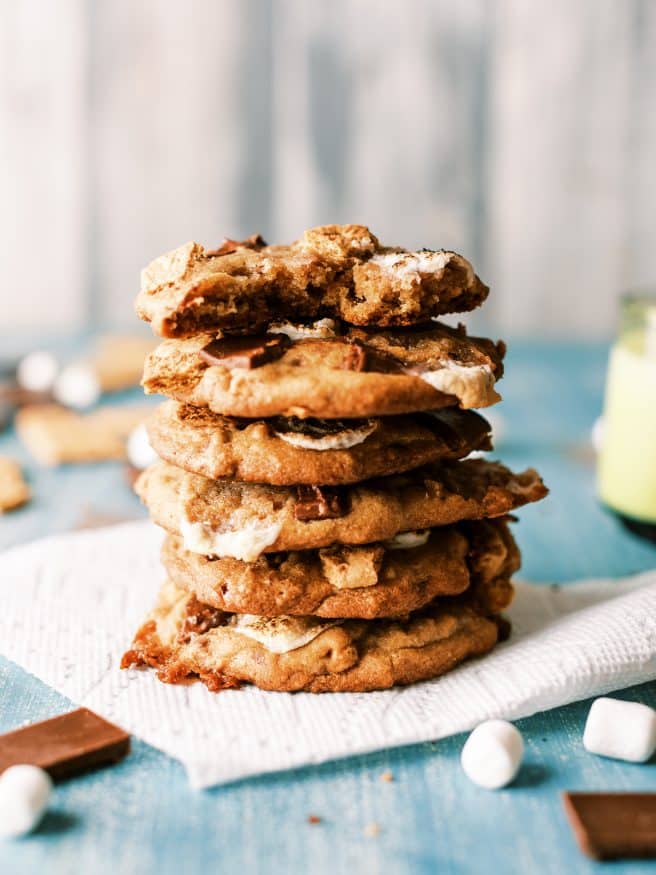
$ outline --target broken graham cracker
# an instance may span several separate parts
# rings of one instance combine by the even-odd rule
[[[37,766],[48,772],[53,779],[64,779],[83,771],[119,761],[130,752],[130,737],[128,733],[86,708],[81,708],[74,711],[18,729],[0,736],[0,774],[12,765],[29,764]]]
[[[0,513],[19,507],[28,501],[31,497],[31,492],[23,477],[19,464],[10,457],[0,456]]]
[[[596,792],[565,792],[562,797],[564,807],[581,851],[593,859],[600,860],[625,859],[643,859],[656,857],[656,793]]]
[[[138,385],[141,379],[145,358],[155,347],[155,343],[152,338],[133,335],[106,335],[99,339],[88,362],[98,379],[101,389],[108,392],[116,391]]]
[[[19,411],[16,417],[16,428],[20,438],[39,462],[44,465],[126,459],[125,442],[130,432],[150,415],[152,407],[141,405],[106,407],[87,414],[76,413],[58,405],[31,405]]]

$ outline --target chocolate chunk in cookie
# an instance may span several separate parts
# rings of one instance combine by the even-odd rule
[[[342,517],[348,513],[349,507],[348,493],[335,488],[320,486],[310,486],[305,485],[297,487],[297,498],[294,508],[294,515],[297,520],[304,521],[330,519]]]
[[[210,365],[218,365],[230,368],[242,368],[247,369],[256,368],[280,358],[288,347],[292,345],[292,341],[284,334],[266,334],[261,336],[231,336],[214,339],[200,350],[199,355],[204,362]]]

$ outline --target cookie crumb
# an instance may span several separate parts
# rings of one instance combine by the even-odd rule
[[[309,815],[306,821],[310,824],[317,824],[321,823],[321,818],[315,815]]]
[[[371,822],[365,826],[364,831],[364,835],[370,838],[374,838],[378,836],[380,832],[380,825],[376,822]]]
[[[394,781],[394,777],[391,771],[387,770],[380,774],[380,780],[384,782],[390,783]]]

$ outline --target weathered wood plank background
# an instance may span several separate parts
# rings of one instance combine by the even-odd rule
[[[645,0],[334,0],[329,3],[291,0],[19,0],[0,4],[0,328],[64,329],[108,322],[130,324],[139,268],[152,257],[192,237],[206,243],[259,230],[270,240],[289,240],[309,225],[334,221],[365,221],[386,242],[457,248],[470,255],[494,292],[476,327],[512,334],[602,336],[612,332],[618,293],[626,287],[656,283],[656,3]]]

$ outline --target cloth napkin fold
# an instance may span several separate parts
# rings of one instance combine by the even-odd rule
[[[405,688],[366,694],[268,694],[253,688],[211,694],[202,684],[171,686],[160,683],[152,671],[119,671],[120,658],[153,602],[164,574],[158,562],[161,533],[147,521],[50,537],[0,554],[0,652],[80,705],[85,705],[184,763],[192,786],[203,787],[392,746],[437,739],[468,729],[485,719],[495,717],[518,718],[573,701],[656,678],[656,570],[621,581],[600,580],[562,586],[518,584],[512,609],[513,637],[488,656],[465,664],[443,678]]]

